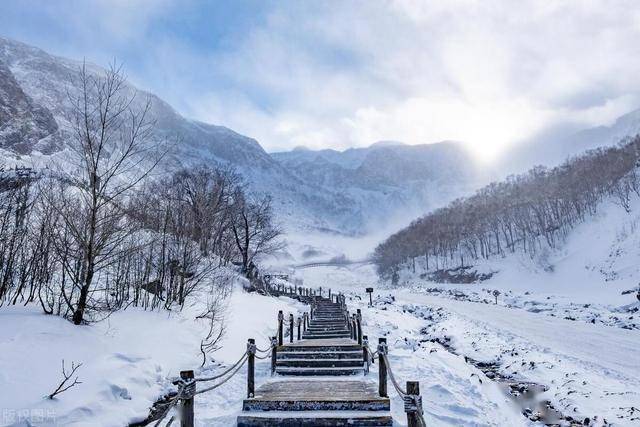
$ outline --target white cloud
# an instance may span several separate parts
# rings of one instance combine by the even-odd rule
[[[68,21],[78,35],[76,51],[95,49],[100,60],[124,47],[135,53],[138,64],[128,68],[135,82],[159,94],[187,116],[227,126],[258,139],[269,150],[292,148],[297,145],[340,148],[367,145],[386,138],[415,144],[450,139],[466,141],[476,152],[491,155],[520,139],[524,139],[551,126],[578,127],[607,124],[626,111],[637,107],[640,97],[640,10],[634,0],[612,2],[591,0],[552,2],[531,1],[449,0],[435,1],[397,0],[306,2],[274,2],[264,19],[234,32],[221,46],[193,45],[178,32],[162,31],[164,20],[184,12],[186,7],[171,0],[101,1],[91,3],[79,2],[76,10],[59,11],[49,5],[48,12]],[[193,13],[195,2],[187,8]]]
[[[493,155],[507,145],[556,124],[590,126],[610,123],[617,116],[637,106],[640,82],[636,77],[640,70],[639,19],[632,2],[517,2],[466,1],[444,2],[398,1],[394,2],[332,2],[311,11],[278,9],[264,26],[247,35],[235,51],[223,58],[223,67],[241,83],[277,97],[278,101],[260,120],[243,122],[245,110],[260,107],[247,105],[239,116],[234,102],[213,114],[206,114],[206,108],[194,108],[202,118],[226,123],[258,138],[268,148],[283,148],[302,144],[313,147],[329,146],[339,148],[369,144],[385,138],[417,143],[451,139],[467,141],[478,153]],[[346,56],[344,62],[331,56],[332,49]]]

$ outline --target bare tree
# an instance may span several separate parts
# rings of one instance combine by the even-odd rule
[[[74,362],[72,362],[71,367],[71,371],[67,373],[64,360],[62,360],[62,371],[63,379],[54,391],[47,396],[48,399],[54,399],[54,397],[64,392],[77,385],[82,383],[77,375],[73,378],[77,371],[82,365],[82,363],[77,364]]]
[[[202,367],[206,364],[208,354],[214,352],[219,349],[221,340],[226,332],[225,317],[227,308],[225,303],[230,292],[231,292],[233,277],[223,273],[214,278],[211,283],[211,286],[207,295],[207,300],[206,309],[195,319],[207,321],[208,331],[204,338],[201,340],[200,349],[202,356]]]
[[[100,270],[113,264],[124,251],[123,245],[132,231],[125,215],[126,200],[131,190],[140,184],[159,162],[163,154],[158,145],[153,143],[154,121],[149,118],[150,101],[138,102],[136,93],[126,84],[120,68],[114,64],[104,75],[98,76],[90,73],[84,64],[79,73],[78,79],[79,95],[69,97],[73,108],[68,119],[72,129],[72,153],[76,169],[68,179],[68,185],[60,187],[59,194],[48,194],[48,200],[60,214],[62,222],[56,230],[57,250],[72,281],[72,291],[64,297],[73,312],[72,319],[76,325],[84,322],[88,303],[96,277]]]
[[[231,226],[236,247],[241,259],[242,270],[245,274],[250,272],[250,265],[257,256],[270,254],[282,248],[283,244],[279,239],[283,232],[274,222],[270,197],[266,196],[260,199],[254,200],[239,192],[236,192],[232,209],[233,215]]]

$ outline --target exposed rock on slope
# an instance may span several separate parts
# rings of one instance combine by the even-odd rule
[[[49,153],[56,150],[60,139],[57,135],[58,127],[53,115],[45,108],[37,104],[23,91],[10,70],[0,61],[0,148],[9,149],[20,154],[29,154],[34,147],[38,147],[39,151]]]

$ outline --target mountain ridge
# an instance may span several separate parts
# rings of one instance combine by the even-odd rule
[[[409,163],[414,160],[402,153],[407,150],[424,150],[393,142],[378,143],[364,149],[348,149],[344,153],[327,150],[318,158],[303,171],[265,151],[256,139],[245,136],[226,127],[186,118],[155,94],[139,89],[127,82],[128,95],[137,94],[134,107],[143,107],[146,98],[151,102],[150,114],[156,122],[155,140],[172,141],[172,148],[163,166],[167,171],[204,164],[231,166],[243,176],[255,194],[272,194],[276,213],[286,228],[327,230],[340,233],[358,234],[385,221],[388,216],[403,210],[423,210],[432,207],[432,193],[458,195],[458,189],[451,189],[460,182],[450,182],[450,174],[446,171],[447,155],[434,148],[425,149],[435,155],[431,162]],[[4,87],[8,104],[25,106],[20,112],[5,107],[2,125],[8,131],[0,135],[0,157],[4,163],[45,165],[53,160],[63,162],[70,138],[70,128],[67,118],[70,111],[69,95],[77,94],[79,89],[74,85],[74,77],[84,64],[92,77],[102,75],[106,71],[97,65],[56,56],[24,43],[0,37],[0,62],[3,72],[0,78],[0,91]],[[388,173],[385,164],[393,158],[397,171],[412,170],[414,174],[404,176]],[[423,165],[430,172],[420,175],[415,173]],[[28,132],[16,133],[28,121]]]
[[[408,145],[398,141],[378,141],[367,147],[351,148],[341,151],[331,149],[313,150],[301,147],[285,152],[267,153],[257,140],[226,127],[184,117],[158,96],[127,83],[127,90],[142,95],[136,102],[143,103],[145,98],[151,99],[151,113],[157,124],[156,135],[158,139],[173,141],[172,150],[166,161],[166,171],[203,164],[229,166],[237,170],[245,179],[254,193],[273,195],[275,211],[286,229],[313,229],[348,234],[363,234],[387,225],[392,217],[410,219],[470,193],[495,178],[499,168],[481,170],[462,143],[453,141]],[[69,128],[66,117],[69,110],[68,95],[76,90],[72,80],[84,62],[48,54],[44,50],[0,36],[0,164],[42,164],[63,158],[69,136]],[[619,118],[612,126],[584,130],[558,143],[556,160],[594,146],[611,144],[626,134],[640,131],[640,109]],[[553,145],[553,141],[539,141],[523,149],[507,162],[515,172],[520,172],[538,162],[540,152]],[[104,69],[94,64],[86,63],[87,70],[94,75],[105,73]]]

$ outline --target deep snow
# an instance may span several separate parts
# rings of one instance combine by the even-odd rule
[[[207,332],[205,324],[194,319],[202,307],[197,303],[179,312],[148,312],[131,308],[114,314],[106,320],[89,326],[76,326],[58,317],[43,315],[37,306],[3,307],[0,311],[0,410],[0,425],[26,425],[21,421],[28,420],[37,426],[65,425],[88,426],[122,426],[134,419],[145,417],[151,404],[165,392],[174,388],[170,383],[182,369],[198,369],[202,361],[199,349],[200,341]],[[303,307],[298,302],[287,298],[269,298],[244,292],[239,282],[228,300],[227,332],[221,344],[222,348],[213,355],[215,362],[210,362],[209,370],[214,372],[223,364],[235,362],[245,350],[247,338],[255,338],[259,346],[268,347],[269,338],[275,331],[277,310],[296,313]],[[43,397],[53,391],[62,378],[61,365],[63,358],[69,367],[71,362],[84,363],[77,373],[81,383],[51,401]],[[214,401],[218,417],[223,406],[216,398],[224,397],[238,404],[246,386],[246,372],[229,385],[207,399]],[[199,406],[207,407],[206,399],[200,399]],[[199,416],[206,415],[207,411],[199,411]]]

